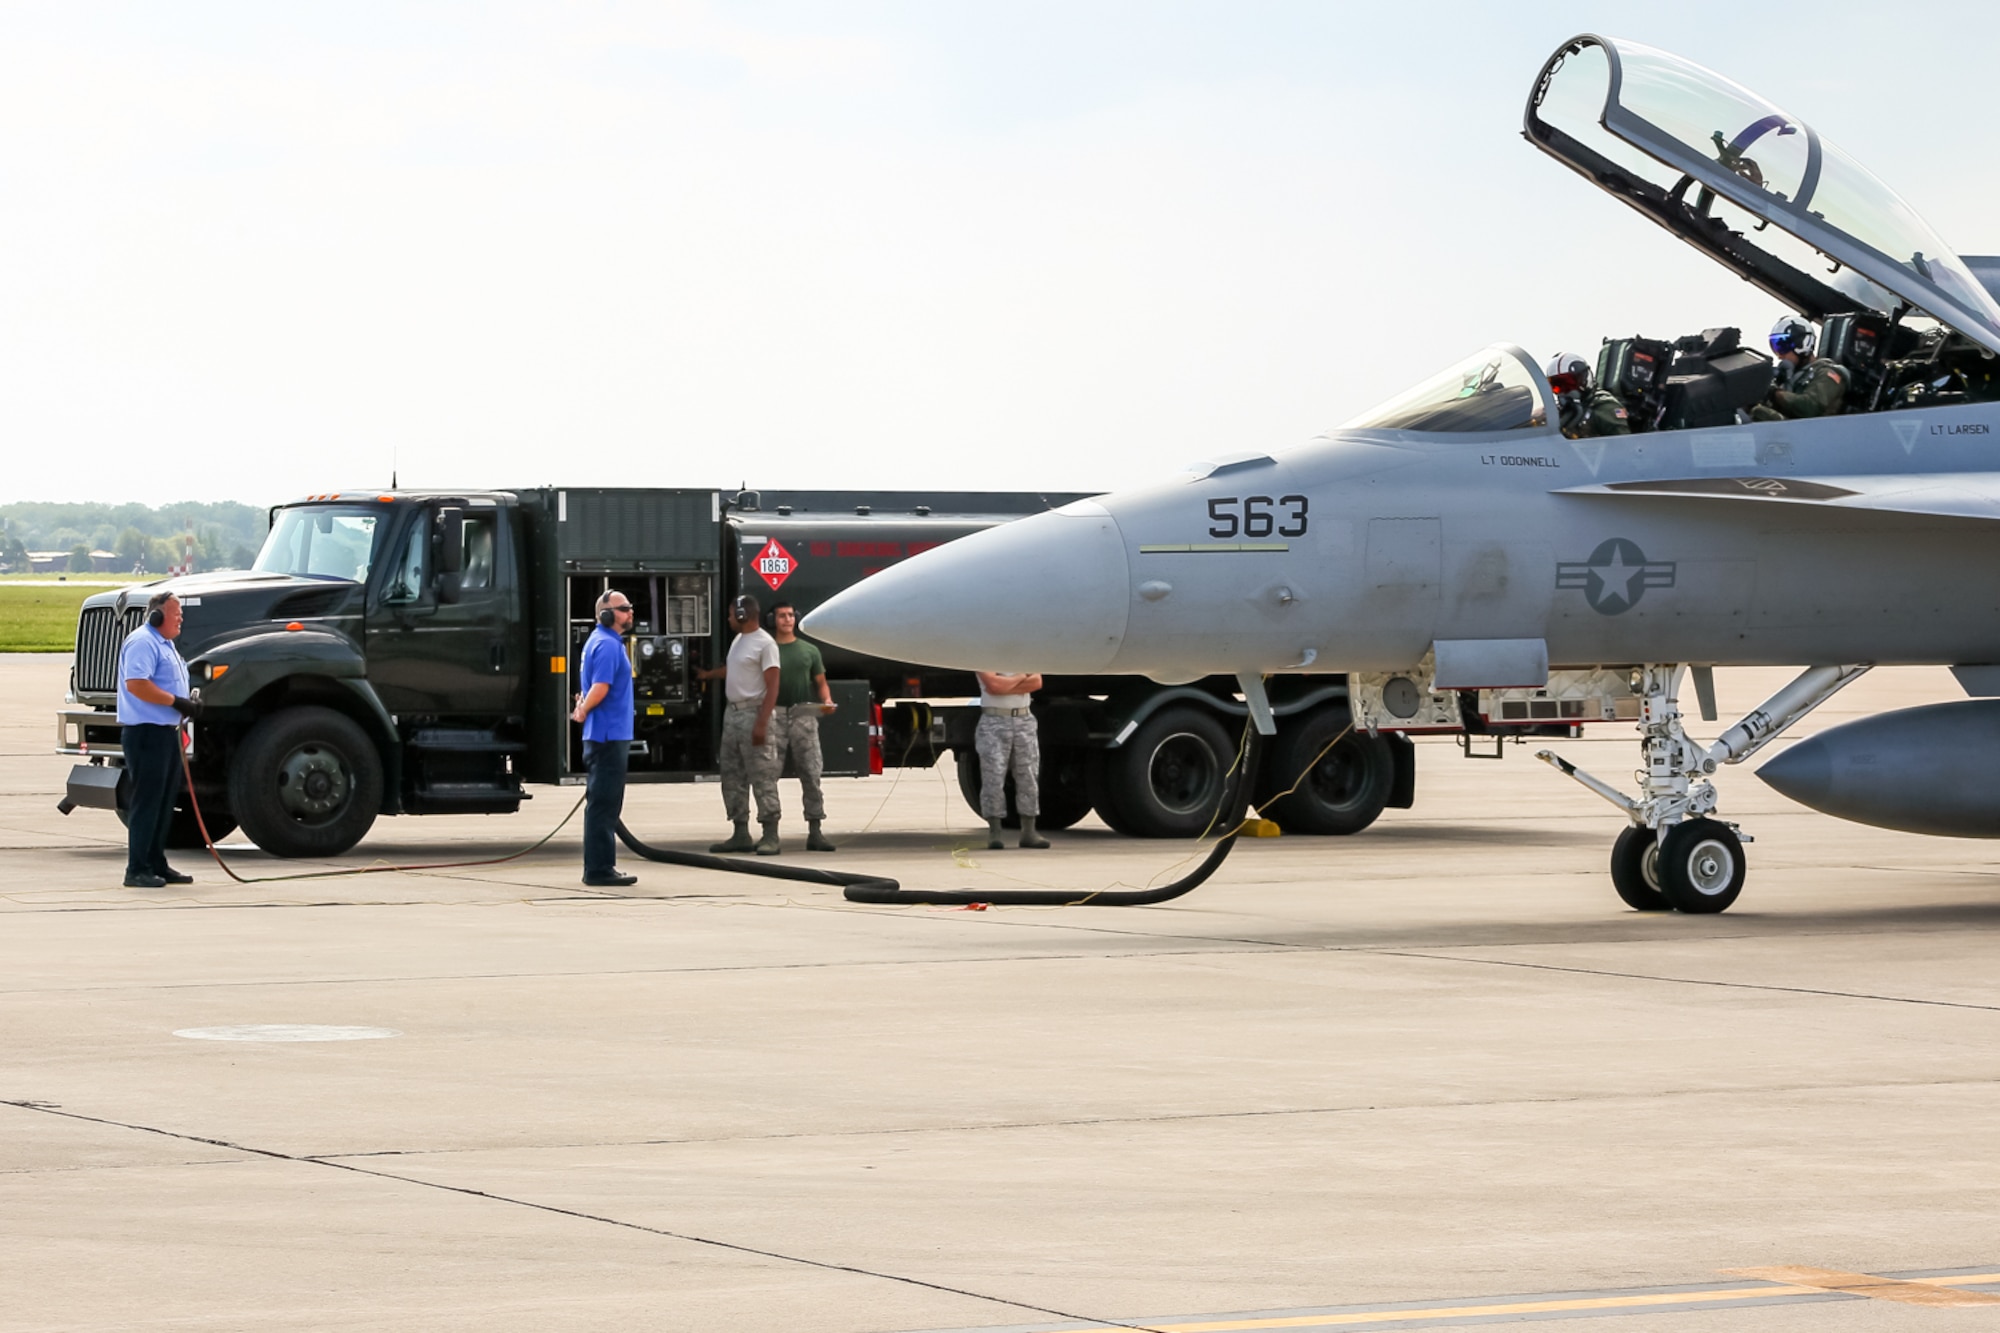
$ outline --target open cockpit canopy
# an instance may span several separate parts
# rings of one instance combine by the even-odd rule
[[[1564,43],[1542,68],[1525,110],[1525,133],[1532,143],[1811,319],[1862,308],[1892,315],[1904,303],[2000,354],[2000,306],[1922,218],[1876,177],[1804,123],[1729,80],[1674,55],[1635,43],[1585,34]]]

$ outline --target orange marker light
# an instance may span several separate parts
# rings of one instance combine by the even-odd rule
[[[295,632],[303,630],[304,626],[302,622],[294,621],[288,623],[284,628],[289,632]]]

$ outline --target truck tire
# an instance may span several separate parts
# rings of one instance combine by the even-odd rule
[[[1107,763],[1110,752],[1102,750],[1091,750],[1085,771],[1088,795],[1092,807],[1104,824],[1114,832],[1124,836],[1138,836],[1124,816],[1111,786]]]
[[[333,709],[306,705],[274,713],[253,726],[236,755],[229,777],[230,804],[246,834],[262,849],[280,857],[330,857],[346,852],[366,834],[380,808],[383,778],[380,759],[370,738],[355,722]]]
[[[1210,831],[1225,796],[1237,748],[1215,715],[1190,705],[1176,705],[1161,709],[1142,723],[1125,743],[1105,755],[1104,777],[1106,802],[1115,812],[1106,819],[1119,831],[1142,837],[1198,837]]]
[[[1282,726],[1263,771],[1266,798],[1258,803],[1261,812],[1290,834],[1349,835],[1365,829],[1379,817],[1393,791],[1396,774],[1395,756],[1386,739],[1351,730],[1351,716],[1346,706],[1337,704],[1319,708]]]
[[[1061,746],[1042,749],[1041,757],[1039,830],[1060,830],[1072,827],[1091,812],[1092,806],[1087,774],[1089,752],[1079,747]]]
[[[176,805],[169,828],[166,846],[170,850],[200,850],[205,848],[200,828],[183,792]],[[235,819],[226,812],[204,806],[202,813],[211,837],[219,843],[237,828]],[[129,811],[122,806],[116,811],[122,824],[129,825]]]
[[[1040,830],[1058,830],[1070,828],[1091,811],[1091,802],[1084,784],[1083,754],[1059,750],[1043,752],[1040,779],[1041,811],[1036,824]],[[962,796],[975,816],[984,819],[980,804],[983,781],[979,759],[975,752],[966,751],[958,754],[956,761],[957,777]],[[1020,826],[1012,778],[1007,781],[1007,813],[1002,827],[1015,830]]]

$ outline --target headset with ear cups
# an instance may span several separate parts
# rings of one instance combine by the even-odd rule
[[[163,628],[165,619],[164,605],[173,595],[172,593],[155,594],[149,601],[146,623],[155,630]]]

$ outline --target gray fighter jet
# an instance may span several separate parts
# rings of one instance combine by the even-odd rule
[[[1263,678],[1271,673],[1348,672],[1354,724],[1365,729],[1537,735],[1615,719],[1637,722],[1643,762],[1628,793],[1544,751],[1541,756],[1627,814],[1610,862],[1619,896],[1639,910],[1723,911],[1741,891],[1746,837],[1716,814],[1715,768],[1745,759],[1875,663],[1950,664],[1973,696],[2000,696],[2000,363],[2000,261],[1961,259],[1897,195],[1807,124],[1716,73],[1639,44],[1585,34],[1564,43],[1539,72],[1526,107],[1525,135],[1535,146],[1809,318],[1846,391],[1839,411],[1811,418],[1759,420],[1778,367],[1728,327],[1677,338],[1607,340],[1596,376],[1626,407],[1632,434],[1571,439],[1552,382],[1518,346],[1492,345],[1299,449],[1208,462],[1158,485],[1089,500],[964,539],[879,574],[818,609],[806,621],[811,634],[876,655],[969,668],[1139,674],[1170,682],[1232,672],[1259,728],[1271,731]],[[1847,819],[1962,836],[2000,836],[2000,699],[1977,698],[1839,727],[1789,750],[1760,771],[1781,792]],[[1703,720],[1714,721],[1714,665],[1803,665],[1796,681],[1706,745],[1683,730],[1682,687],[1691,682]]]

